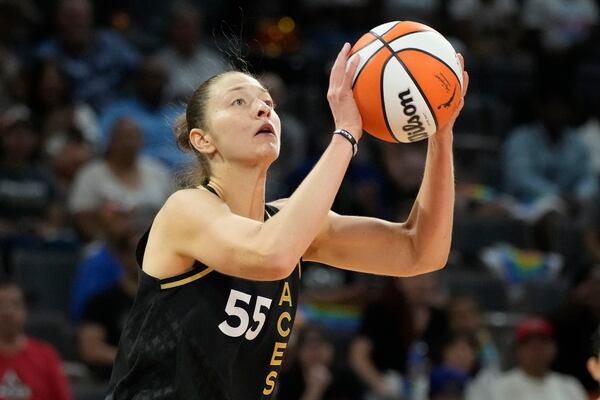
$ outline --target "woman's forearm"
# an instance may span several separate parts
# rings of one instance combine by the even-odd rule
[[[422,272],[427,272],[441,268],[446,264],[450,249],[452,233],[455,193],[454,172],[452,150],[452,132],[439,132],[429,139],[424,177],[416,200],[408,220],[404,226],[412,231],[413,246],[417,263],[416,267]]]

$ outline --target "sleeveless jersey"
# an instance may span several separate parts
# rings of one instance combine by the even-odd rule
[[[278,281],[261,282],[232,277],[222,274],[199,262],[195,262],[191,271],[165,279],[157,279],[145,273],[141,268],[145,248],[149,233],[149,229],[138,244],[139,286],[135,302],[121,336],[118,352],[110,382],[108,400],[182,399],[189,400],[238,400],[271,399],[275,391],[275,387],[293,324],[295,315],[301,270],[300,262],[288,278]],[[265,220],[279,210],[266,205]]]

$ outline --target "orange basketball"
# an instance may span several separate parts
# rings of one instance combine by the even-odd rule
[[[377,26],[360,38],[351,50],[352,56],[360,55],[360,60],[353,82],[353,92],[363,120],[364,131],[380,139],[390,142],[414,142],[429,137],[446,124],[459,103],[462,89],[462,69],[453,46],[439,33],[426,25],[409,21],[394,21]]]

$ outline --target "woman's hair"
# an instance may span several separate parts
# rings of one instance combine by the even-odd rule
[[[195,149],[190,142],[190,131],[195,128],[206,129],[207,119],[207,108],[210,95],[210,89],[220,78],[234,71],[230,71],[215,75],[205,81],[194,91],[187,104],[185,113],[183,113],[175,120],[174,131],[178,147],[183,151],[193,153],[196,157],[196,163],[195,163],[178,174],[178,179],[180,187],[193,187],[205,183],[209,179],[211,174],[209,161],[207,157]]]

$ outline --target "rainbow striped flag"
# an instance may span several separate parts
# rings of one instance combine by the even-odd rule
[[[562,267],[563,261],[560,255],[552,253],[545,253],[540,251],[519,249],[515,247],[505,244],[500,244],[486,249],[482,253],[482,260],[492,271],[505,280],[510,283],[518,283],[535,280],[544,280],[556,276]]]

